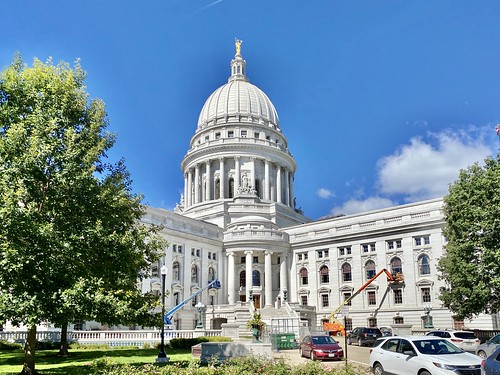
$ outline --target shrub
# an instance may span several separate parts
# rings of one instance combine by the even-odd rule
[[[14,343],[3,340],[0,340],[0,350],[18,350],[23,348],[23,345],[19,343]]]
[[[200,337],[196,338],[187,338],[171,339],[169,342],[169,347],[173,349],[189,349],[193,346],[203,342],[207,342],[210,340],[206,337]]]

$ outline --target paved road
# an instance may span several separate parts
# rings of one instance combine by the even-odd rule
[[[353,364],[365,366],[369,369],[369,359],[370,347],[360,347],[352,345],[347,346],[347,361]],[[300,357],[298,349],[294,349],[292,350],[283,350],[279,352],[273,354],[274,358],[281,358],[285,359],[289,363],[297,364],[304,363],[311,360],[308,358],[302,358]],[[345,363],[344,362],[338,361],[322,361],[327,366],[337,366]],[[341,344],[342,348],[346,346]]]

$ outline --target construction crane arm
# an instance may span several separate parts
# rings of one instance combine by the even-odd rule
[[[165,324],[168,325],[172,325],[172,321],[171,321],[173,314],[177,311],[188,302],[200,294],[205,290],[210,288],[219,289],[220,289],[221,285],[219,280],[215,279],[214,280],[210,282],[207,286],[199,290],[184,300],[167,312],[165,314],[163,318]]]

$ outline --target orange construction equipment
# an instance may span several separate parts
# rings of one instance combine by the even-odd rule
[[[352,295],[348,298],[330,314],[329,318],[329,322],[323,322],[323,329],[329,332],[329,335],[334,336],[345,336],[345,327],[341,322],[337,320],[336,315],[341,311],[344,306],[348,305],[350,301],[354,298],[383,273],[385,273],[387,276],[388,287],[392,288],[400,286],[404,283],[404,278],[402,273],[391,274],[387,269],[383,269],[377,273]]]

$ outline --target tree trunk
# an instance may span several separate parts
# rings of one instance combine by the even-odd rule
[[[67,323],[63,323],[61,329],[61,337],[59,353],[57,353],[61,356],[68,356],[69,354],[68,345],[68,341],[67,337],[68,327]]]
[[[32,375],[36,374],[35,367],[35,361],[36,339],[36,325],[32,325],[28,327],[28,332],[27,339],[25,345],[25,354],[23,366],[22,375]]]

